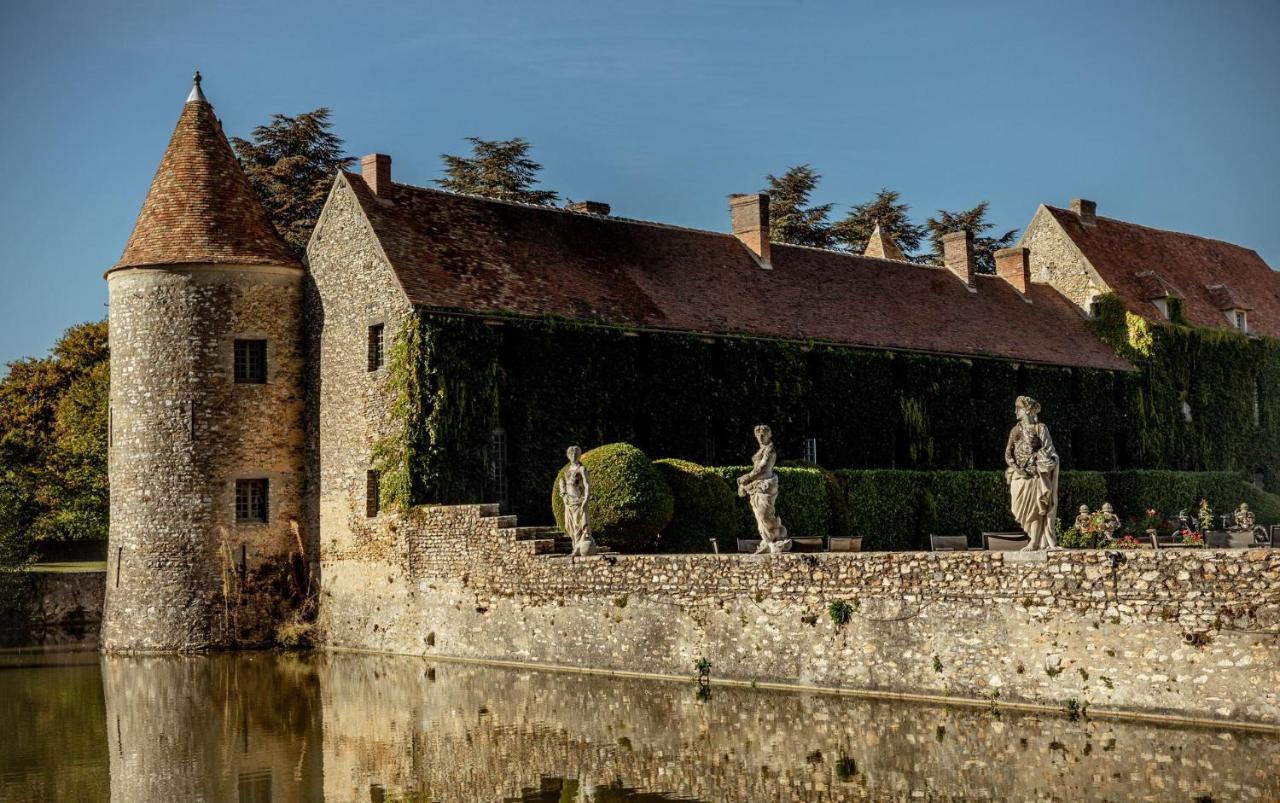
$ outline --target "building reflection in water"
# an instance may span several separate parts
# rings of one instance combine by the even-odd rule
[[[18,728],[16,754],[0,758],[0,798],[149,801],[493,801],[600,803],[619,801],[822,801],[924,798],[1014,800],[1280,800],[1280,752],[1275,735],[946,708],[844,697],[717,687],[703,700],[693,684],[518,670],[408,658],[344,654],[317,656],[255,654],[178,657],[106,657],[72,671],[45,667],[0,671],[0,709]],[[86,692],[94,671],[101,671],[101,694]]]

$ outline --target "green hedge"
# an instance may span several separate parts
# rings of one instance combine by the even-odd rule
[[[716,472],[692,462],[671,458],[654,461],[653,465],[670,490],[674,504],[672,519],[662,532],[655,549],[663,553],[706,552],[710,550],[709,541],[715,538],[722,548],[726,547],[728,538],[737,529],[737,513],[735,509],[735,491],[727,481]]]
[[[1019,529],[1009,510],[1009,493],[1002,471],[955,471],[925,472],[888,470],[868,471],[846,470],[835,472],[845,486],[852,525],[851,534],[864,536],[863,550],[895,550],[928,549],[928,535],[967,535],[972,545],[979,545],[981,531],[1015,531]],[[1232,510],[1241,501],[1248,501],[1261,524],[1280,522],[1280,496],[1268,493],[1249,482],[1243,474],[1228,472],[1176,472],[1152,471],[1080,472],[1065,471],[1060,475],[1058,515],[1065,527],[1070,526],[1081,503],[1096,509],[1109,500],[1122,519],[1142,516],[1149,505],[1172,517],[1183,507],[1194,509],[1203,497],[1220,513]]]

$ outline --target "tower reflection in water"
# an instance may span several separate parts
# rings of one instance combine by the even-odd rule
[[[908,799],[912,797],[1009,800],[1280,799],[1280,752],[1274,735],[914,705],[856,698],[714,687],[708,698],[694,684],[518,670],[406,658],[346,654],[310,656],[254,654],[171,657],[102,657],[85,654],[69,667],[40,663],[0,669],[0,714],[16,730],[0,753],[0,800],[224,801],[574,801],[578,803],[684,800],[728,801]]]

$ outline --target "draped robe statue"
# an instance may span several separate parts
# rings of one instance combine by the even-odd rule
[[[775,509],[778,494],[779,478],[774,469],[777,457],[769,426],[759,425],[753,429],[760,449],[753,455],[751,471],[737,478],[739,497],[747,497],[756,521],[761,541],[756,553],[768,552],[773,553],[789,551],[792,546],[787,530]]]
[[[597,551],[597,546],[592,536],[588,513],[590,494],[589,472],[581,462],[581,449],[577,446],[571,446],[567,451],[569,463],[560,476],[557,489],[564,506],[564,527],[572,545],[571,555],[580,556],[594,555]]]
[[[1040,404],[1030,397],[1020,395],[1014,404],[1018,421],[1010,432],[1005,454],[1007,466],[1006,479],[1010,487],[1012,515],[1031,539],[1025,550],[1057,549],[1054,530],[1057,506],[1059,463],[1047,426],[1038,420]]]

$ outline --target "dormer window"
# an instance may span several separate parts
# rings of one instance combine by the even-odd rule
[[[1238,309],[1229,312],[1228,316],[1235,328],[1244,333],[1248,333],[1247,311]]]
[[[1248,333],[1248,312],[1251,308],[1246,301],[1229,286],[1223,283],[1205,286],[1211,302],[1223,313],[1230,326],[1243,333]]]

